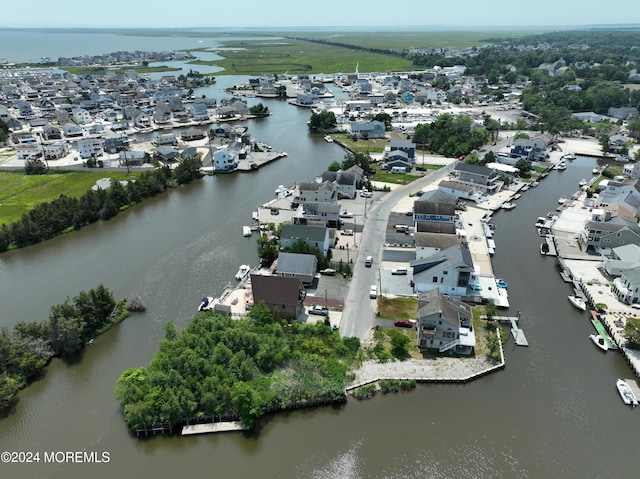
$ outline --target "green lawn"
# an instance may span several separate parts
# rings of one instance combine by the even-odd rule
[[[108,177],[124,180],[138,175],[123,172],[101,171],[97,170],[65,172],[52,169],[48,175],[27,175],[22,172],[0,171],[0,224],[7,224],[17,220],[25,213],[40,203],[52,200],[63,194],[70,197],[79,197],[94,185],[98,179]]]
[[[399,184],[404,185],[412,182],[422,177],[423,176],[412,174],[397,174],[391,173],[385,170],[378,170],[374,176],[370,178],[373,181],[395,184]]]

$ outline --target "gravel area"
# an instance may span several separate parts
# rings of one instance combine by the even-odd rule
[[[414,359],[381,363],[374,361],[367,361],[355,372],[356,376],[353,382],[349,385],[348,389],[380,379],[411,379],[427,381],[442,381],[451,380],[456,381],[468,379],[472,376],[482,374],[499,365],[486,357],[478,358],[442,358],[418,360]]]

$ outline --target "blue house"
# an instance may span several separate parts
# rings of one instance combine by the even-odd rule
[[[410,104],[414,102],[415,96],[413,92],[407,91],[401,94],[401,100],[408,104]]]

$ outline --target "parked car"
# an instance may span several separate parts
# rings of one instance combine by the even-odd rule
[[[373,299],[377,298],[377,286],[375,285],[371,285],[369,295],[371,299]]]
[[[427,168],[426,168],[422,166],[417,166],[414,168],[418,171],[422,171],[423,172],[427,171]]]
[[[335,269],[327,268],[319,271],[321,275],[333,276],[336,275],[337,271]]]
[[[367,190],[363,190],[360,192],[360,196],[366,198],[371,198],[373,197],[373,193]]]
[[[353,230],[349,229],[345,229],[341,231],[341,234],[345,236],[353,236],[354,233]]]
[[[407,268],[401,267],[399,268],[393,268],[391,274],[394,275],[407,275],[408,273],[408,272]]]
[[[312,305],[308,310],[309,314],[327,316],[329,313],[328,308],[324,306],[316,305]]]
[[[404,319],[394,320],[394,326],[398,327],[409,328],[413,328],[413,322],[409,320]]]
[[[354,214],[346,210],[343,211],[339,213],[339,215],[340,218],[353,218]]]
[[[364,263],[365,265],[365,267],[370,267],[372,266],[373,258],[372,256],[367,256]]]

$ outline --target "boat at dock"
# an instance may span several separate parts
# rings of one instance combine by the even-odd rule
[[[558,203],[561,205],[565,205],[563,204],[567,203],[568,199],[563,197],[562,197],[558,199]]]
[[[638,406],[638,401],[635,396],[631,388],[627,382],[622,379],[617,379],[616,386],[621,397],[624,403],[633,407]]]
[[[560,161],[560,162],[556,164],[553,168],[555,170],[566,170],[566,163],[563,162],[565,161]]]
[[[243,279],[247,276],[250,271],[250,266],[245,264],[244,264],[242,265],[241,265],[238,271],[235,276],[235,279],[239,281]]]
[[[332,137],[328,135],[325,135],[324,138],[325,141],[329,143],[333,143],[334,141]]]
[[[540,254],[544,256],[549,255],[550,251],[550,249],[549,245],[546,241],[540,244]]]
[[[203,297],[199,306],[198,305],[198,310],[199,312],[203,311],[212,310],[214,307],[216,300],[212,297]]]
[[[510,210],[516,207],[516,204],[511,202],[506,202],[501,205],[501,208],[506,210]]]
[[[583,178],[583,179],[580,180],[579,185],[580,187],[588,185],[589,181],[588,180]]]
[[[245,237],[249,237],[252,235],[252,231],[250,226],[246,226],[246,225],[242,227],[243,235]]]
[[[563,156],[562,157],[563,160],[575,160],[576,158],[576,154],[572,152],[567,154],[566,154]]]
[[[581,298],[577,296],[573,295],[568,295],[568,300],[578,309],[584,311],[586,311],[586,305],[585,301]]]
[[[608,345],[604,338],[601,335],[597,334],[590,334],[589,337],[595,345],[603,351],[605,352],[609,350]]]

